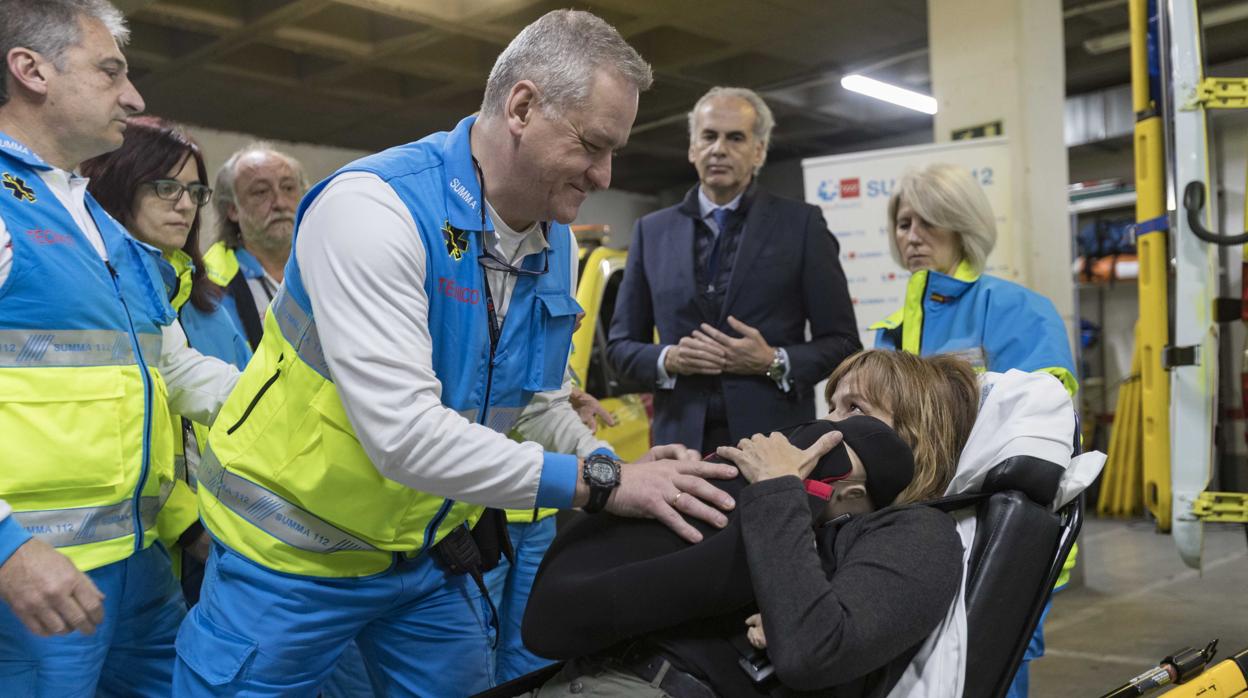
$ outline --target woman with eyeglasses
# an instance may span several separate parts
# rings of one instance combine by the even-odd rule
[[[90,179],[88,189],[98,202],[138,240],[159,249],[169,267],[164,269],[166,290],[191,347],[202,354],[218,358],[242,369],[250,358],[251,350],[240,329],[218,305],[223,290],[206,278],[199,248],[200,209],[211,199],[212,190],[206,185],[207,171],[199,147],[179,126],[154,116],[129,117],[122,147],[82,163],[80,173]],[[158,535],[173,557],[174,570],[180,570],[184,592],[191,603],[197,600],[203,560],[207,557],[209,539],[198,519],[197,503],[190,484],[194,482],[194,471],[207,434],[207,425],[198,425],[174,413],[175,461],[179,481],[158,521]],[[191,551],[192,560],[179,555],[182,549]]]
[[[206,355],[214,356],[242,368],[250,358],[251,350],[242,333],[218,306],[223,291],[206,277],[199,246],[200,209],[209,202],[213,191],[207,186],[207,171],[199,147],[180,127],[154,116],[130,117],[121,149],[84,162],[79,171],[91,180],[88,188],[101,205],[138,240],[158,248],[176,273],[168,282],[170,297],[192,347]]]

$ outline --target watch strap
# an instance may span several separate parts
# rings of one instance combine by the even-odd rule
[[[589,499],[583,510],[587,513],[593,514],[602,511],[605,507],[610,495],[614,488],[591,485]]]

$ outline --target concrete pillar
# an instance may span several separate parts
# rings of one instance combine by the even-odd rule
[[[1064,53],[1062,3],[1048,0],[928,0],[930,61],[933,93],[939,104],[934,120],[935,142],[949,142],[953,130],[1000,120],[1010,144],[1013,215],[1013,261],[1022,276],[1020,282],[1051,299],[1066,322],[1072,340],[1078,336],[1074,329],[1071,239],[1067,206],[1067,152],[1064,141]]]
[[[1072,346],[1079,336],[1076,327],[1067,187],[1068,165],[1064,134],[1065,72],[1062,3],[1050,0],[929,0],[929,41],[933,96],[939,101],[934,121],[934,141],[950,142],[954,130],[1001,120],[1010,147],[1012,200],[1012,262],[1021,274],[1020,283],[1051,299],[1065,323]],[[1074,568],[1070,584],[1076,587],[1084,584],[1084,564]]]

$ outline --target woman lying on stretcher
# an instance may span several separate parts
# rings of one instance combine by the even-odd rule
[[[950,357],[921,358],[897,352],[866,351],[849,358],[829,380],[829,418],[719,449],[719,456],[738,465],[742,476],[719,484],[739,502],[725,530],[702,526],[703,542],[689,546],[659,523],[600,515],[582,518],[562,531],[551,548],[535,582],[523,628],[526,645],[540,655],[574,660],[534,695],[543,697],[579,693],[596,695],[711,696],[793,695],[808,690],[824,696],[886,696],[925,639],[940,623],[958,591],[962,572],[962,547],[950,515],[917,503],[943,496],[976,417],[980,391],[969,363]]]

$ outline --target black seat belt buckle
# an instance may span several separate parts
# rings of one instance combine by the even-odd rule
[[[773,675],[775,670],[765,651],[761,650],[757,650],[748,656],[742,656],[738,657],[738,663],[741,667],[750,677],[754,683],[761,683],[765,681]]]

